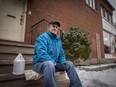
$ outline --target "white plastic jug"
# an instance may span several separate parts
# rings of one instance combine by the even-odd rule
[[[21,53],[20,52],[16,58],[15,58],[13,66],[13,70],[12,74],[17,75],[19,75],[24,74],[25,66],[25,61]]]

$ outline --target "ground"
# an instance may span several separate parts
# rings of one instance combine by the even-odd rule
[[[113,64],[108,64],[96,65],[86,66],[82,66],[76,67],[76,69],[82,83],[83,87],[116,87],[116,64],[115,63]],[[66,77],[68,80],[67,74]]]

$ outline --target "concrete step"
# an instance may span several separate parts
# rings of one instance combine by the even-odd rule
[[[32,59],[34,51],[34,46],[33,45],[29,45],[20,43],[8,42],[0,41],[0,67],[1,71],[0,69],[0,74],[11,73],[13,69],[13,64],[14,60],[20,52],[23,56],[25,60],[26,68],[27,69],[31,69],[32,67]]]
[[[32,56],[34,52],[34,46],[32,45],[23,44],[19,43],[21,44],[17,43],[10,43],[12,42],[8,43],[4,42],[0,42],[0,60],[14,60],[16,56],[20,53],[22,53],[26,61],[27,60],[32,60]]]
[[[38,80],[32,80],[26,81],[25,79],[25,75],[17,75],[17,76],[10,74],[4,74],[0,75],[0,87],[44,87],[44,84],[43,77]],[[70,81],[65,79],[65,74],[63,73],[59,73],[61,74],[56,74],[56,87],[69,87],[70,82],[68,82]]]
[[[1,64],[0,67],[0,74],[12,73],[13,71],[13,64],[3,64],[5,65]],[[32,64],[30,63],[31,64],[26,64],[25,66],[25,70],[32,69]]]

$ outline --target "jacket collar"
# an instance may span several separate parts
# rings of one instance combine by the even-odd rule
[[[47,33],[50,37],[50,38],[54,39],[59,39],[59,36],[57,34],[56,38],[54,38],[54,37],[50,31],[48,29]]]

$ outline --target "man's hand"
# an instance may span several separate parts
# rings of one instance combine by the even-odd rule
[[[60,71],[65,71],[66,69],[66,64],[64,63],[65,64],[56,63],[55,68]]]

